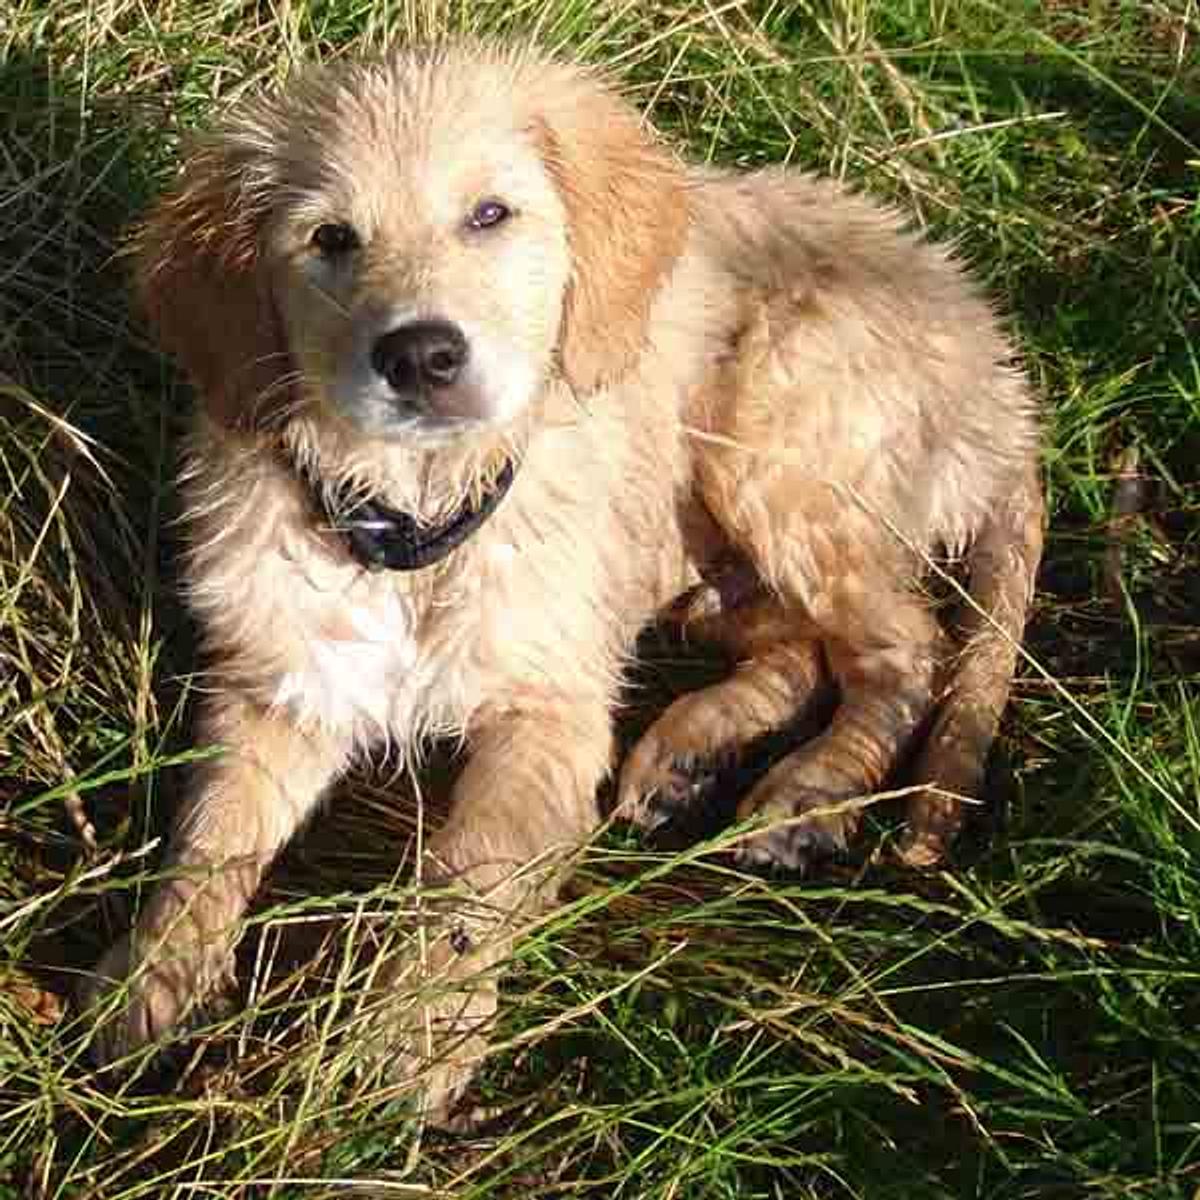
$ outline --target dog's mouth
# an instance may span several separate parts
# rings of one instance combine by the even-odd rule
[[[352,377],[338,382],[330,391],[330,398],[337,413],[363,435],[391,440],[443,441],[494,425],[490,407],[482,396],[467,394],[451,396],[419,390],[400,392],[377,380],[362,381]]]

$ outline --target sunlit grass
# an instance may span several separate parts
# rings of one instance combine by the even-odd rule
[[[1200,511],[1199,210],[1200,18],[1190,0],[1135,4],[826,0],[821,3],[371,2],[11,1],[0,17],[0,1000],[0,1197],[314,1196],[935,1197],[1193,1197],[1200,1184]],[[66,994],[139,903],[186,757],[194,635],[176,599],[172,444],[189,396],[131,316],[119,250],[123,231],[170,174],[181,136],[239,95],[284,78],[293,65],[448,27],[522,31],[611,67],[663,129],[700,158],[748,167],[782,160],[830,173],[904,207],[935,236],[954,239],[1010,318],[1046,404],[1051,532],[1029,652],[983,808],[948,871],[927,877],[900,874],[870,856],[894,831],[885,810],[858,858],[811,882],[767,881],[731,872],[712,841],[669,856],[612,831],[586,854],[565,909],[529,931],[505,980],[499,1047],[471,1095],[474,1122],[454,1136],[423,1128],[406,1101],[357,1078],[351,1031],[376,940],[407,936],[418,895],[398,872],[417,818],[413,797],[386,778],[359,777],[278,868],[252,917],[240,961],[243,1007],[123,1083],[96,1078]],[[1113,489],[1132,452],[1144,480],[1133,520],[1113,525]],[[73,792],[97,831],[90,851],[64,807]],[[648,695],[680,674],[669,661],[646,678]],[[1120,539],[1117,594],[1104,572]]]

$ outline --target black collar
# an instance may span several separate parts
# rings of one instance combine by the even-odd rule
[[[467,501],[438,527],[424,526],[409,513],[399,511],[372,497],[361,499],[324,485],[314,466],[290,463],[308,489],[315,510],[333,530],[342,534],[353,558],[366,568],[411,571],[427,567],[443,559],[470,537],[493,514],[513,483],[516,471],[513,460],[509,459],[477,506]]]

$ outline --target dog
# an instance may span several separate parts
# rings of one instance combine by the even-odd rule
[[[212,666],[199,735],[225,752],[196,766],[169,843],[170,875],[96,970],[92,1002],[105,1001],[94,1044],[106,1063],[160,1038],[230,975],[238,923],[267,866],[357,754],[385,746],[408,762],[430,738],[459,738],[469,751],[446,822],[424,844],[422,878],[487,903],[434,910],[421,961],[404,955],[381,971],[370,1040],[400,1073],[431,1059],[430,1105],[445,1107],[465,1077],[439,1046],[452,1034],[475,1054],[495,1006],[495,973],[521,920],[551,904],[568,861],[600,824],[596,792],[614,765],[613,717],[638,632],[662,612],[684,609],[693,635],[723,644],[737,662],[727,679],[674,701],[636,745],[619,772],[617,814],[645,826],[682,815],[696,772],[801,717],[829,684],[839,701],[825,730],[775,763],[740,802],[739,817],[761,819],[738,845],[745,863],[801,870],[853,837],[862,805],[921,734],[902,856],[915,865],[939,861],[960,823],[960,798],[975,791],[1009,691],[1043,542],[1037,404],[988,303],[947,251],[907,230],[898,213],[793,168],[743,173],[684,165],[598,73],[522,46],[449,41],[305,74],[276,96],[246,102],[193,151],[134,239],[137,290],[160,343],[183,364],[200,398],[181,485],[188,516],[187,589]],[[961,557],[969,570],[970,603],[951,637],[921,587],[936,554]],[[394,997],[436,975],[461,989],[433,1007],[422,1052]]]

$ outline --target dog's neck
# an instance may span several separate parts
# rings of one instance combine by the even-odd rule
[[[302,462],[284,452],[284,460],[306,487],[315,514],[331,531],[341,534],[352,557],[361,565],[371,570],[415,571],[439,563],[472,536],[496,510],[512,485],[516,472],[515,461],[508,457],[488,488],[477,499],[468,496],[456,510],[436,524],[424,523],[410,513],[392,507],[376,496],[367,496],[323,479],[312,461]]]
[[[514,481],[522,455],[515,440],[502,439],[446,450],[409,448],[382,455],[377,450],[363,454],[361,445],[343,443],[335,430],[297,420],[267,440],[272,458],[301,485],[314,526],[341,536],[348,554],[360,565],[371,570],[416,571],[440,563],[471,538],[497,510]]]

